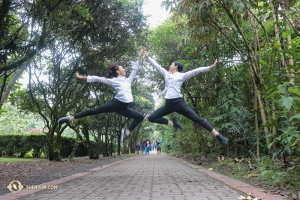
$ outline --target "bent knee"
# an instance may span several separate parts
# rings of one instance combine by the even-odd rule
[[[151,114],[148,118],[149,121],[151,122],[155,122],[155,120],[156,118],[151,116]]]
[[[142,114],[137,117],[137,118],[139,121],[143,121],[144,117]]]

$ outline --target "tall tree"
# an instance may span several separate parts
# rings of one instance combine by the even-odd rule
[[[266,84],[271,88],[277,87],[278,82],[289,80],[293,80],[293,70],[295,66],[286,64],[288,59],[291,65],[294,54],[289,50],[297,48],[291,44],[293,39],[286,36],[297,34],[296,27],[291,23],[296,18],[295,11],[298,5],[297,1],[291,1],[289,6],[284,6],[284,12],[281,11],[278,1],[228,1],[220,0],[198,1],[179,0],[175,1],[167,0],[162,3],[168,8],[171,8],[175,22],[181,17],[187,19],[188,31],[189,38],[196,42],[203,44],[209,44],[213,41],[220,42],[223,37],[226,43],[232,47],[235,52],[235,57],[240,58],[245,65],[248,66],[248,72],[253,84],[253,89],[256,95],[260,111],[260,119],[265,135],[265,144],[269,147],[271,143],[269,134],[272,134],[271,129],[267,126],[272,120],[277,120],[276,114],[268,112],[272,107],[272,102],[266,100]],[[277,76],[274,80],[275,75],[272,71],[280,72],[281,76]],[[288,2],[280,1],[283,6]],[[270,12],[273,18],[269,18]],[[273,126],[273,134],[276,133]],[[275,48],[277,51],[270,50]]]
[[[1,85],[0,96],[0,108],[7,99],[8,95],[18,79],[28,66],[28,64],[33,57],[38,54],[46,48],[48,43],[54,40],[53,30],[55,31],[54,27],[50,27],[53,25],[53,19],[58,19],[54,17],[60,9],[62,4],[72,4],[72,1],[55,0],[53,1],[30,1],[24,0],[20,1],[8,0],[4,0],[0,2],[0,32],[2,37],[0,39],[0,81]]]
[[[42,116],[48,129],[49,160],[60,160],[60,152],[61,134],[68,125],[58,126],[57,121],[60,117],[99,105],[100,102],[91,97],[91,95],[111,96],[112,89],[107,89],[102,85],[86,84],[79,81],[74,77],[75,72],[79,71],[83,74],[96,74],[102,76],[106,76],[107,70],[106,62],[111,61],[123,61],[126,66],[129,61],[128,56],[123,55],[131,55],[136,48],[136,41],[145,27],[144,18],[141,11],[141,2],[139,3],[128,1],[94,1],[83,2],[69,6],[65,4],[63,8],[65,12],[58,12],[52,25],[55,30],[55,40],[48,44],[48,49],[42,54],[35,57],[34,63],[30,65],[30,73],[31,77],[29,85],[29,92],[30,96],[26,95],[26,102],[22,105],[29,110],[37,112]],[[85,134],[89,133],[87,123],[82,123],[82,130]],[[88,88],[93,87],[95,91],[102,91],[99,93],[92,93]],[[58,137],[53,137],[55,131]]]

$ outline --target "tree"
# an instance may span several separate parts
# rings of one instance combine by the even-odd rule
[[[95,91],[101,91],[101,95],[110,97],[111,89],[105,90],[102,84],[94,85],[84,84],[74,78],[75,71],[79,71],[83,74],[91,74],[106,75],[106,62],[112,59],[119,61],[126,60],[122,56],[129,52],[132,54],[132,50],[136,48],[135,39],[140,36],[144,28],[143,17],[139,3],[124,1],[110,1],[104,2],[95,0],[84,3],[76,4],[70,7],[64,6],[65,12],[58,12],[54,23],[56,39],[48,44],[48,50],[36,57],[34,61],[30,66],[30,71],[29,95],[21,98],[27,100],[22,103],[23,108],[34,112],[38,112],[43,118],[48,129],[49,160],[60,160],[60,152],[61,134],[68,125],[58,126],[57,121],[60,117],[99,105],[100,102],[89,98],[91,94],[89,87],[93,87]],[[86,136],[89,132],[87,124],[83,123],[81,129]],[[58,137],[53,137],[55,131]],[[94,93],[96,97],[100,94]]]
[[[17,81],[17,80],[27,68],[30,61],[33,57],[37,55],[46,48],[48,43],[52,41],[56,36],[52,34],[55,29],[51,25],[56,24],[52,22],[58,12],[62,12],[60,9],[62,4],[72,4],[72,0],[68,2],[60,0],[51,1],[22,1],[4,0],[0,2],[0,9],[1,13],[0,18],[0,30],[1,34],[0,45],[0,81],[1,85],[0,96],[0,109]]]
[[[276,88],[279,82],[283,82],[287,80],[294,81],[294,73],[295,67],[292,62],[296,55],[290,50],[298,48],[293,42],[293,36],[299,36],[296,26],[292,23],[297,17],[295,12],[299,3],[295,1],[279,1],[279,5],[277,1],[261,1],[257,2],[249,1],[225,1],[221,0],[203,1],[188,1],[184,0],[172,1],[167,0],[162,4],[171,9],[175,21],[179,21],[179,18],[187,18],[188,34],[186,38],[201,44],[208,45],[212,42],[218,43],[224,46],[225,43],[233,49],[235,58],[240,58],[245,66],[247,66],[256,99],[260,112],[260,116],[256,119],[261,121],[266,146],[270,147],[271,142],[276,134],[276,128],[272,122],[277,120],[276,105],[273,101],[266,98],[266,88]],[[268,18],[271,12],[272,19]],[[180,22],[178,26],[183,26]],[[268,126],[268,124],[273,124],[273,126]],[[259,124],[256,120],[255,124]],[[287,65],[288,61],[290,65]]]

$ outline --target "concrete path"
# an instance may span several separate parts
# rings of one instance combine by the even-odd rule
[[[91,200],[95,199],[116,200],[132,200],[136,199],[145,200],[175,200],[179,199],[186,200],[234,200],[242,196],[246,197],[250,194],[263,200],[275,200],[284,199],[279,196],[266,194],[260,189],[205,169],[165,154],[158,155],[153,151],[150,155],[136,156],[83,172],[42,184],[38,186],[25,186],[21,191],[0,196],[0,200],[10,200],[14,199],[25,200],[33,199],[40,200],[53,200],[78,199]]]

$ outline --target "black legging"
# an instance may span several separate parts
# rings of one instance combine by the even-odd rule
[[[165,105],[159,108],[152,113],[147,119],[151,122],[162,124],[168,124],[168,120],[162,117],[169,114],[173,112],[176,112],[186,117],[205,128],[207,130],[211,132],[213,129],[212,125],[209,124],[206,120],[202,118],[198,115],[184,102],[183,98],[177,98],[173,99],[166,99],[166,101]]]
[[[144,116],[138,112],[134,110],[128,109],[128,103],[125,103],[120,101],[116,99],[114,99],[98,107],[93,109],[87,110],[77,113],[73,115],[75,119],[91,115],[94,115],[102,113],[115,112],[120,115],[123,116],[130,118],[132,118],[135,120],[126,128],[129,129],[131,131],[144,119]]]

